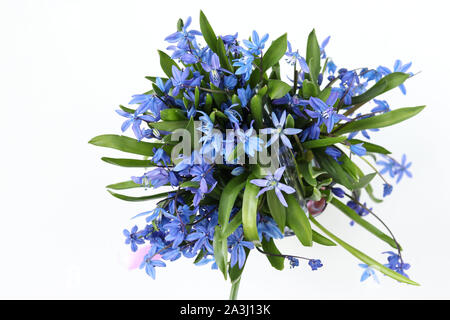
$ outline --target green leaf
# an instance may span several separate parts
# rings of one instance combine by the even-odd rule
[[[161,110],[160,115],[162,120],[167,121],[187,120],[187,118],[185,114],[182,110],[173,108],[169,108],[171,109],[167,109]]]
[[[346,123],[335,131],[333,133],[338,135],[346,133],[364,130],[368,129],[379,128],[390,126],[408,119],[414,116],[423,110],[426,106],[419,106],[417,107],[412,107],[396,109],[386,113],[368,118],[366,118]]]
[[[162,121],[150,123],[149,125],[153,128],[164,131],[171,132],[175,131],[177,129],[183,129],[187,127],[188,121],[186,120],[179,120],[177,121]]]
[[[390,154],[392,153],[383,147],[372,143],[371,143],[357,139],[350,139],[349,141],[352,145],[356,144],[363,143],[363,147],[365,148],[367,152],[372,152],[382,154]]]
[[[336,244],[332,241],[326,237],[313,230],[312,241],[325,246],[336,246]]]
[[[355,182],[355,179],[349,175],[347,173],[340,164],[335,161],[335,160],[325,153],[323,149],[318,148],[314,150],[315,158],[319,164],[319,166],[327,172],[337,183],[341,184],[347,188],[347,189],[352,190],[353,186]]]
[[[244,234],[248,241],[259,241],[259,237],[257,229],[257,210],[258,198],[256,197],[258,193],[260,188],[251,183],[249,179],[246,183],[242,203],[242,218]]]
[[[167,145],[159,143],[151,143],[139,141],[130,137],[110,134],[105,134],[92,138],[89,143],[97,146],[111,148],[119,150],[124,152],[137,154],[147,156],[153,156],[153,148],[162,148],[167,152],[171,150],[172,146]]]
[[[227,238],[223,239],[221,236],[222,231],[220,226],[216,226],[214,235],[213,242],[214,255],[215,261],[219,269],[222,273],[223,274],[225,279],[227,279],[227,259],[228,253]]]
[[[312,186],[317,186],[317,182],[315,178],[313,176],[312,165],[311,163],[304,160],[302,160],[298,162],[298,165],[302,174],[303,177],[308,184]]]
[[[145,167],[143,168],[152,167],[156,165],[151,161],[149,160],[129,159],[121,158],[116,158],[102,157],[101,160],[102,160],[107,163],[108,163],[122,167]]]
[[[217,38],[208,20],[203,12],[204,11],[200,11],[200,28],[203,36],[206,42],[211,50],[217,53]]]
[[[168,196],[168,192],[160,193],[152,195],[139,197],[133,197],[115,193],[109,190],[107,190],[110,194],[119,199],[126,201],[133,202],[137,202],[151,200],[160,198]]]
[[[309,149],[315,148],[328,146],[345,141],[348,138],[344,136],[337,136],[339,137],[334,137],[322,138],[320,139],[307,141],[302,143],[303,147]]]
[[[229,237],[242,223],[242,210],[239,210],[230,222],[231,223],[226,224],[226,225],[223,229],[222,233],[222,237],[225,238]]]
[[[354,184],[353,189],[362,189],[366,187],[377,174],[376,171],[375,173],[371,173],[361,177],[358,182]]]
[[[135,188],[143,187],[142,185],[138,184],[131,180],[128,181],[120,182],[119,183],[111,184],[105,187],[107,188],[115,190],[121,190]]]
[[[262,99],[260,95],[254,95],[251,100],[250,104],[250,108],[252,116],[255,121],[255,125],[256,129],[261,129],[263,126],[263,114],[262,112],[263,108],[262,103]]]
[[[231,211],[234,206],[235,201],[237,197],[242,190],[246,183],[246,177],[245,173],[240,175],[232,178],[227,184],[223,190],[221,194],[218,211],[218,221],[222,228],[226,228],[226,227],[229,222],[230,215]]]
[[[288,114],[287,118],[286,119],[286,128],[295,128],[295,121],[291,114]]]
[[[354,96],[352,99],[352,105],[361,104],[369,101],[381,94],[390,90],[400,85],[407,79],[411,76],[407,73],[395,72],[390,74],[389,74],[384,77],[374,84],[372,87],[362,94],[358,96]]]
[[[348,217],[364,228],[371,233],[388,244],[395,249],[397,249],[397,246],[394,240],[389,236],[383,232],[363,218],[353,210],[349,207],[334,197],[331,201],[331,205],[332,204]]]
[[[286,196],[288,207],[286,211],[287,220],[287,224],[295,233],[297,237],[304,246],[312,246],[312,231],[311,226],[305,213],[299,204],[295,196],[295,195],[290,194]]]
[[[270,79],[268,81],[268,94],[271,99],[276,99],[280,98],[284,96],[291,90],[291,86],[288,84],[280,80],[276,80]]]
[[[229,60],[228,59],[223,41],[219,36],[217,39],[217,53],[219,57],[221,66],[227,70],[231,72],[235,71],[234,70]]]
[[[170,78],[172,77],[172,67],[175,66],[179,69],[181,69],[179,67],[173,59],[165,53],[159,50],[158,51],[160,58],[160,64],[162,69],[166,75]]]
[[[414,285],[419,285],[419,284],[390,269],[384,266],[355,248],[350,245],[333,234],[324,227],[319,223],[312,217],[310,217],[310,220],[329,237],[345,249],[354,256],[369,266],[398,281]]]
[[[286,223],[286,209],[280,202],[274,190],[270,190],[266,192],[267,196],[267,202],[270,212],[271,215],[277,224],[281,232],[284,232],[285,227]]]
[[[320,49],[315,32],[314,28],[310,33],[308,37],[307,46],[306,57],[306,61],[308,64],[310,70],[310,74],[312,82],[315,83],[317,82],[318,76],[320,72]]]
[[[303,82],[303,96],[305,99],[309,99],[310,97],[314,97],[318,96],[319,92],[318,86],[309,80],[307,79],[306,78]]]
[[[262,247],[264,251],[264,252],[272,254],[281,255],[281,253],[276,246],[272,238],[268,242],[263,236]],[[284,263],[285,259],[284,257],[267,255],[266,256],[270,263],[275,269],[280,270],[280,271],[284,269]]]
[[[277,63],[283,57],[287,50],[287,32],[280,37],[272,42],[271,46],[270,46],[266,52],[263,57],[262,66],[262,72],[264,72]]]

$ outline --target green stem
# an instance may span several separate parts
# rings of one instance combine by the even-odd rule
[[[237,297],[239,289],[240,281],[240,277],[239,279],[235,281],[232,285],[230,293],[229,300],[237,300]]]

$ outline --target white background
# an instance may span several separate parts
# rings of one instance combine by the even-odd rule
[[[397,88],[385,96],[393,108],[426,104],[427,108],[416,118],[373,134],[373,141],[386,146],[399,158],[405,152],[413,163],[413,179],[402,181],[382,205],[375,206],[375,210],[387,222],[403,245],[405,259],[413,265],[409,273],[422,287],[405,286],[381,275],[381,285],[368,281],[360,283],[361,270],[352,256],[339,247],[301,248],[296,239],[289,239],[279,244],[283,252],[321,258],[325,267],[312,273],[306,265],[280,272],[271,268],[264,256],[252,253],[241,281],[240,298],[254,299],[395,298],[450,298],[448,271],[450,267],[449,251],[448,158],[449,154],[448,111],[448,31],[450,26],[445,1],[173,1],[3,1],[0,5],[0,104],[1,108],[0,207],[0,298],[123,298],[152,299],[185,298],[221,299],[228,297],[229,286],[218,272],[181,260],[157,270],[157,280],[153,281],[143,271],[127,269],[129,250],[123,243],[122,229],[134,225],[129,219],[135,214],[152,208],[152,203],[127,203],[111,197],[104,189],[104,185],[125,180],[142,171],[115,167],[102,162],[100,156],[123,156],[119,152],[87,145],[89,138],[104,133],[119,133],[122,119],[113,112],[119,104],[126,104],[132,95],[149,90],[151,85],[143,76],[162,75],[156,49],[165,49],[164,37],[175,30],[177,19],[191,15],[197,30],[199,9],[203,8],[217,34],[229,34],[238,31],[241,38],[248,37],[253,29],[261,33],[269,32],[272,40],[287,31],[291,42],[303,52],[309,31],[315,26],[320,41],[328,35],[332,36],[327,52],[339,66],[360,67],[392,66],[396,58],[413,62],[412,71],[421,73],[406,83],[408,95],[404,97]],[[386,259],[382,254],[388,247],[359,227],[350,227],[347,218],[331,208],[320,217],[320,222],[349,242],[379,260]]]

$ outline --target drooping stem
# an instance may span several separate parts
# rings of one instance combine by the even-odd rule
[[[240,281],[241,280],[239,277],[239,279],[235,281],[232,285],[230,292],[229,300],[237,300],[238,293],[239,289]]]

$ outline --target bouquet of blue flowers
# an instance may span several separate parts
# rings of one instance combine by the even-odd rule
[[[143,168],[143,173],[126,181],[106,186],[111,195],[124,201],[143,201],[159,199],[153,208],[136,216],[146,220],[141,230],[136,226],[124,231],[125,241],[135,251],[144,244],[150,244],[140,266],[154,279],[156,268],[183,257],[192,259],[196,265],[210,264],[213,269],[218,269],[232,284],[230,299],[236,298],[242,273],[249,255],[252,251],[265,255],[272,267],[282,271],[287,260],[291,267],[297,267],[304,259],[313,271],[323,266],[321,260],[279,252],[275,240],[290,236],[296,237],[301,245],[341,246],[362,262],[363,273],[361,281],[371,277],[377,280],[375,270],[401,282],[416,285],[405,272],[410,266],[402,258],[402,247],[386,225],[361,198],[366,197],[376,203],[383,201],[376,197],[371,183],[377,176],[383,180],[383,197],[391,194],[393,187],[385,176],[396,179],[397,184],[405,175],[411,178],[410,165],[404,156],[399,162],[382,146],[369,142],[369,134],[417,115],[425,106],[391,109],[387,102],[376,98],[397,86],[405,94],[404,82],[414,75],[408,71],[411,65],[397,60],[392,70],[386,67],[352,69],[338,68],[325,51],[329,36],[320,46],[314,30],[309,34],[305,56],[294,49],[285,34],[268,44],[269,35],[260,36],[255,30],[248,39],[238,41],[238,34],[217,36],[204,14],[200,12],[200,31],[190,30],[191,18],[178,21],[176,32],[166,37],[169,54],[159,50],[160,64],[165,77],[147,77],[153,87],[150,91],[133,96],[128,106],[121,106],[117,113],[125,118],[121,130],[132,129],[135,138],[111,134],[97,136],[89,142],[94,145],[111,148],[144,157],[139,159],[102,157],[102,161],[123,167]],[[330,203],[348,218],[391,247],[385,265],[378,262],[338,237],[316,219]],[[117,193],[130,188],[163,189],[138,197]],[[363,218],[371,214],[380,224],[380,229]],[[363,173],[358,162],[367,164],[371,169],[371,173]],[[282,80],[281,66],[289,68],[286,79]]]

